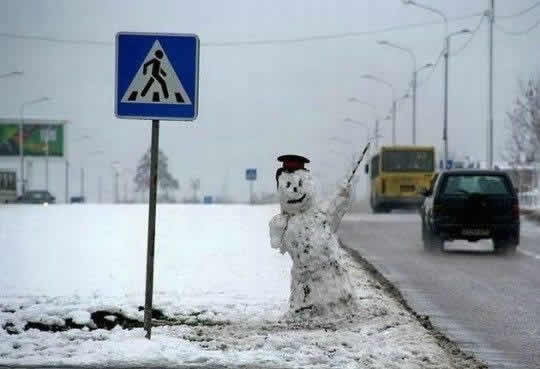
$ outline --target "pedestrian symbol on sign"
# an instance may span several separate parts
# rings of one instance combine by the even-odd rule
[[[191,101],[182,84],[177,74],[171,64],[163,48],[158,40],[156,40],[139,68],[128,88],[124,94],[122,99],[122,103],[141,103],[191,105]],[[170,95],[169,91],[173,92]]]
[[[163,58],[163,54],[162,50],[158,50],[154,53],[156,57],[152,59],[143,65],[143,74],[146,75],[147,73],[147,68],[150,64],[152,67],[151,77],[142,91],[141,96],[145,96],[155,80],[157,80],[160,84],[165,98],[168,98],[169,96],[166,83],[164,79],[159,75],[161,74],[165,77],[167,76],[166,72],[161,68],[161,59]]]

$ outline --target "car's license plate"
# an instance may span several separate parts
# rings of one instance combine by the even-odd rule
[[[463,229],[462,231],[462,235],[467,236],[488,236],[490,233],[491,232],[487,229]]]

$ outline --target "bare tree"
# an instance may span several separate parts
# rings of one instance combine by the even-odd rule
[[[159,149],[158,162],[158,193],[160,202],[170,202],[174,200],[169,191],[178,190],[180,187],[178,182],[170,173],[168,169],[168,157]],[[150,148],[147,151],[139,161],[134,179],[137,192],[148,192],[150,185]]]
[[[509,135],[506,148],[505,159],[514,165],[523,162],[530,163],[540,158],[540,79],[530,79],[527,83],[519,82],[520,92],[514,103],[512,110],[507,113]]]

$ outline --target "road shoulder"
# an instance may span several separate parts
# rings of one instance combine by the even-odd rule
[[[360,265],[363,270],[369,274],[371,278],[379,284],[382,291],[385,294],[417,321],[420,326],[435,340],[437,344],[447,355],[453,366],[457,368],[488,368],[487,365],[476,358],[471,354],[464,351],[431,323],[429,316],[419,314],[411,307],[403,296],[400,290],[381,273],[373,264],[368,261],[356,250],[341,242],[341,246],[346,250],[356,263]]]

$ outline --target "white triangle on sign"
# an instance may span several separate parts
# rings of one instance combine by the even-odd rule
[[[156,40],[138,70],[136,74],[122,98],[121,103],[140,103],[163,104],[192,105],[191,101],[160,43]]]

